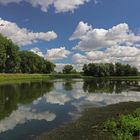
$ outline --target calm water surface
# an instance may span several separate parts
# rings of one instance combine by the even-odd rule
[[[38,135],[43,132],[48,132],[62,125],[63,124],[68,122],[80,116],[81,112],[86,108],[91,107],[99,107],[117,103],[122,102],[126,102],[133,101],[137,102],[140,101],[140,83],[137,81],[120,81],[84,80],[76,79],[70,80],[63,80],[59,80],[49,81],[29,82],[17,84],[10,84],[0,85],[0,140],[32,140],[33,136]]]

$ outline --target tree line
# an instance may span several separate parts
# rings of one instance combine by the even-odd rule
[[[45,60],[44,58],[37,55],[32,52],[28,51],[20,51],[18,46],[16,45],[10,40],[5,37],[3,37],[0,33],[0,73],[50,73],[54,71],[55,65],[49,61]]]
[[[103,77],[106,76],[137,76],[138,74],[138,69],[135,67],[133,67],[128,64],[124,64],[118,63],[114,64],[110,63],[91,63],[89,64],[84,64],[83,69],[83,74],[87,76]]]
[[[84,64],[83,68],[82,69],[83,71],[81,73],[86,76],[102,77],[109,76],[137,76],[139,73],[137,68],[135,67],[133,67],[128,64],[124,64],[118,63],[114,64],[110,63],[90,63],[88,64]],[[63,68],[62,72],[65,74],[72,74],[77,73],[73,66],[71,65],[65,65]]]
[[[47,60],[46,60],[42,57],[41,57],[34,53],[29,51],[22,51],[18,49],[20,48],[16,45],[10,40],[0,34],[0,73],[49,73],[54,72],[55,65],[51,62]],[[138,74],[138,69],[127,64],[115,63],[117,64],[107,63],[91,63],[89,64],[85,64],[83,67],[83,74],[86,76],[105,77],[103,76],[137,76]],[[62,71],[64,74],[77,73],[76,71],[72,65],[65,65]]]

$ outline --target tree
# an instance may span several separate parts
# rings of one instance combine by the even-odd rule
[[[37,64],[35,63],[37,55],[34,54],[34,53],[26,51],[21,51],[20,54],[21,61],[20,66],[22,74],[23,73],[37,73]]]
[[[138,76],[139,73],[137,68],[133,67],[131,69],[131,74],[134,76]]]
[[[113,76],[115,73],[115,67],[112,63],[108,63],[109,71],[109,76]]]
[[[114,66],[112,63],[91,63],[87,65],[86,63],[83,67],[83,69],[84,75],[91,76],[99,77],[110,76],[136,76],[138,75],[138,71],[137,68],[133,67],[132,67],[129,65],[128,64],[126,65],[120,63],[116,63]]]
[[[116,63],[115,66],[115,75],[118,76],[124,76],[125,72],[124,71],[124,66],[120,63]]]
[[[84,75],[89,75],[88,66],[89,65],[85,64],[83,65],[83,69],[82,69],[84,73]]]
[[[5,45],[7,41],[6,38],[4,38],[0,33],[0,71],[1,73],[5,71],[5,67],[6,57],[6,49]]]
[[[69,74],[73,72],[74,69],[72,65],[65,65],[63,69],[63,73],[65,74]]]
[[[54,70],[56,66],[56,65],[52,63],[49,61],[45,60],[43,65],[42,72],[45,73],[49,73],[54,72]]]
[[[0,33],[0,73],[15,73],[19,72],[26,73],[50,73],[54,71],[55,65],[49,61],[45,60],[44,58],[37,55],[32,52],[28,51],[20,51],[18,46],[16,45],[10,40],[5,37],[3,37]]]
[[[38,56],[39,55],[32,53],[34,52],[25,51],[21,51],[20,54],[21,61],[20,66],[22,74],[23,73],[50,73],[54,71],[55,65],[52,63],[46,60],[42,57]]]
[[[19,72],[20,68],[20,62],[19,51],[19,47],[12,42],[13,41],[9,40],[5,37],[3,37],[0,33],[0,72],[12,73]]]
[[[15,73],[20,71],[20,60],[19,51],[19,47],[15,45],[10,41],[9,42],[9,43],[6,48],[6,56],[7,58],[5,63],[6,65],[5,72],[8,73]]]

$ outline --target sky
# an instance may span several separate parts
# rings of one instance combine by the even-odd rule
[[[111,62],[113,63],[120,62],[126,64],[130,64],[137,67],[140,71],[140,22],[139,18],[140,8],[139,9],[140,1],[138,0],[72,0],[0,0],[0,33],[10,39],[19,46],[21,50],[28,50],[33,52],[53,62],[57,65],[57,70],[61,70],[62,67],[66,64],[72,64],[77,68],[75,69],[80,69],[84,63],[88,63],[92,62],[97,63]]]

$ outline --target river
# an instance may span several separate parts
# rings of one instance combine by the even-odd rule
[[[129,101],[140,102],[140,85],[139,81],[121,81],[99,80],[93,80],[71,79],[56,79],[58,80],[42,81],[30,81],[22,83],[2,84],[0,86],[0,140],[32,140],[34,136],[39,135],[44,132],[49,132],[54,129],[60,127],[60,126],[80,117],[83,110],[90,107],[100,107],[118,103],[123,102],[131,102]]]

